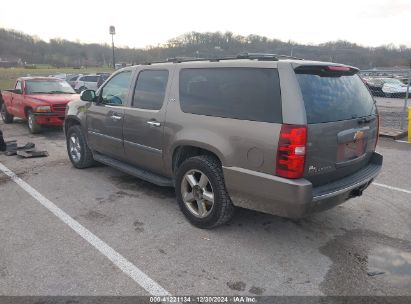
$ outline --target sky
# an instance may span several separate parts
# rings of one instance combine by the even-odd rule
[[[165,43],[170,39],[191,31],[205,32],[228,31],[241,35],[255,34],[281,40],[307,44],[315,44],[343,39],[366,46],[377,46],[390,44],[411,46],[411,0],[289,0],[285,1],[271,0],[250,0],[246,1],[214,0],[191,1],[185,0],[162,0],[134,1],[117,0],[113,1],[77,0],[62,1],[56,0],[22,0],[16,1],[2,0],[0,6],[0,27],[24,32],[47,41],[52,38],[59,38],[86,43],[111,43],[108,26],[112,25],[116,26],[115,45],[143,48]]]

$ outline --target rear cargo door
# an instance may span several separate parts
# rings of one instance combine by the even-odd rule
[[[374,101],[368,90],[353,68],[336,66],[301,66],[295,69],[304,101],[307,118],[308,129],[305,177],[312,182],[314,186],[322,185],[350,175],[368,165],[376,144],[378,129],[378,116]]]

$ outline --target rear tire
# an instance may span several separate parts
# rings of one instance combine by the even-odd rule
[[[80,93],[85,90],[87,90],[87,87],[83,86],[79,88],[78,92]]]
[[[14,116],[9,113],[8,112],[5,104],[4,101],[1,105],[1,111],[0,109],[2,119],[4,123],[8,124],[13,123]]]
[[[67,150],[70,160],[75,168],[81,169],[90,167],[94,165],[95,163],[92,152],[88,146],[85,138],[81,129],[79,125],[74,125],[68,128],[66,138]]]
[[[215,156],[203,155],[190,158],[183,162],[176,172],[175,178],[177,199],[182,211],[191,224],[203,229],[208,229],[216,227],[229,221],[234,214],[235,208],[226,189],[222,170],[220,162]]]
[[[31,134],[35,134],[40,133],[42,129],[41,125],[37,123],[36,118],[32,110],[29,110],[27,111],[28,127]]]

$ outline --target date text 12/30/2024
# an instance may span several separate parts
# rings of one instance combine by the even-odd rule
[[[150,298],[150,303],[257,303],[256,297],[242,296],[196,296],[195,297],[189,296],[154,296]]]

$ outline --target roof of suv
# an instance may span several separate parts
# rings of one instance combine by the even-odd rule
[[[168,66],[177,64],[187,66],[198,66],[211,65],[215,66],[224,63],[235,66],[237,64],[255,66],[276,66],[279,61],[289,63],[296,67],[303,65],[330,66],[343,66],[358,70],[357,68],[338,63],[306,60],[290,56],[273,54],[257,53],[243,53],[233,57],[209,58],[173,58],[160,62],[148,62],[137,66],[147,65],[156,66]],[[120,70],[129,70],[134,67],[126,67]]]

